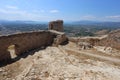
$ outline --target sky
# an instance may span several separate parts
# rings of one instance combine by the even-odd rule
[[[24,20],[41,21],[48,21],[61,19],[67,21],[78,21],[83,20],[100,21],[111,21],[120,22],[120,0],[0,0],[0,20]]]

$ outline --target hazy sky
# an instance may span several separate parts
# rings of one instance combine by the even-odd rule
[[[94,20],[105,21],[120,21],[120,0],[0,0],[0,19],[5,20],[32,20],[47,21],[59,19],[62,19],[66,21],[86,20],[91,20],[96,21]]]

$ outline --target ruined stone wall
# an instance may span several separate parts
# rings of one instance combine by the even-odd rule
[[[66,33],[56,31],[54,30],[50,30],[50,32],[54,34],[55,37],[52,45],[54,46],[58,46],[59,44],[63,44],[62,45],[67,43],[68,41],[68,39],[66,35],[64,34]]]
[[[97,45],[103,46],[110,47],[120,50],[120,29],[116,30],[115,30],[109,33],[107,37],[101,40]]]
[[[50,30],[63,31],[63,21],[61,20],[56,20],[58,21],[53,21],[49,22],[49,30]]]
[[[42,47],[43,46],[47,46],[53,44],[55,38],[59,35],[64,35],[59,33],[60,32],[48,31],[41,31],[39,32],[35,32],[23,33],[11,35],[5,36],[1,36],[0,39],[0,61],[6,59],[4,60],[9,59],[11,58],[10,54],[8,50],[8,47],[11,45],[15,45],[15,53],[16,55],[20,55],[20,54],[28,51],[29,50]],[[58,44],[60,44],[66,40],[64,39]],[[60,39],[62,39],[61,37]]]
[[[77,44],[79,42],[83,42],[90,43],[90,45],[94,46],[100,42],[100,39],[96,38],[83,38],[85,39],[79,38],[69,38],[69,41],[73,42]]]

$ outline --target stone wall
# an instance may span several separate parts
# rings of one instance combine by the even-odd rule
[[[60,37],[60,35],[64,35],[64,33],[60,33],[56,31],[40,31],[38,32],[34,32],[24,33],[16,34],[5,36],[1,36],[0,39],[0,61],[2,60],[6,60],[11,58],[10,52],[8,50],[9,46],[14,45],[15,47],[15,53],[16,55],[20,55],[20,54],[28,51],[32,49],[39,48],[45,46],[52,45],[54,43],[55,45],[55,40],[53,39],[56,39],[59,34]],[[59,38],[58,39],[59,42],[56,44],[58,45],[62,43],[67,40],[67,38],[63,38],[61,37],[60,39],[63,39],[61,40],[59,40]]]
[[[107,37],[101,40],[97,45],[103,46],[110,47],[120,50],[120,29],[116,30],[115,30],[109,33]]]
[[[62,45],[67,43],[68,42],[68,38],[66,37],[65,33],[56,31],[54,30],[50,30],[50,32],[56,34],[56,36],[55,37],[52,45],[54,46],[58,46],[60,43]]]
[[[50,30],[63,31],[63,21],[61,20],[56,20],[58,21],[53,21],[49,22],[49,30]]]
[[[94,46],[100,42],[100,39],[96,38],[71,38],[73,37],[69,38],[68,37],[69,41],[73,42],[77,44],[77,43],[82,42],[88,43],[93,46]]]

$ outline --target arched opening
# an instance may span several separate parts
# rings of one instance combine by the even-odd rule
[[[15,58],[16,56],[17,58],[16,52],[15,45],[10,45],[7,50],[10,52],[11,59]]]

